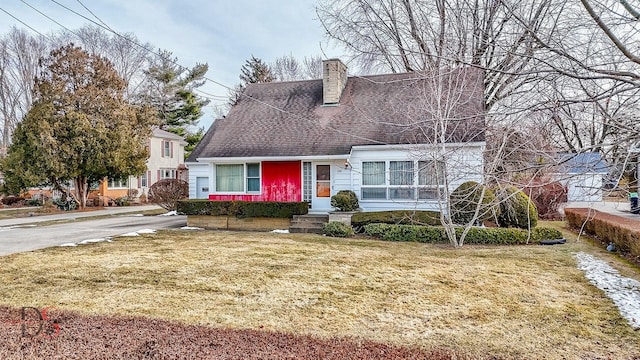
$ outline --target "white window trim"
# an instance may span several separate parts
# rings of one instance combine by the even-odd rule
[[[360,192],[359,197],[361,202],[400,202],[405,201],[436,202],[440,200],[436,199],[419,199],[420,189],[433,189],[435,190],[439,188],[444,192],[445,184],[435,185],[419,185],[419,162],[425,162],[438,161],[436,160],[416,160],[395,159],[391,160],[363,160],[361,163],[361,169],[364,168],[364,163],[378,162],[385,162],[385,183],[378,185],[363,185],[363,177],[361,177],[360,184]],[[409,185],[391,185],[391,171],[390,162],[402,162],[404,161],[413,161],[413,184]],[[362,190],[367,188],[376,189],[385,189],[385,198],[370,199],[364,199],[362,195]],[[391,189],[409,189],[414,191],[413,198],[403,198],[391,199]],[[439,162],[445,163],[444,161],[440,160]]]
[[[261,195],[263,187],[262,184],[263,175],[262,170],[262,162],[245,162],[243,163],[217,163],[213,164],[214,173],[213,176],[213,187],[214,191],[210,194],[221,195]],[[243,165],[243,190],[235,192],[225,191],[217,191],[216,174],[218,164],[219,165]],[[259,168],[259,173],[260,191],[248,191],[248,173],[247,164],[258,164]]]

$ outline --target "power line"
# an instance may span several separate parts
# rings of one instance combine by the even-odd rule
[[[135,45],[157,56],[162,57],[159,53],[146,47],[131,39],[120,34],[109,27],[99,23],[62,4],[55,0],[50,0],[54,3],[94,24]],[[239,96],[255,101],[260,104],[287,115],[306,121],[314,121],[306,117],[278,107],[241,92]],[[327,128],[342,134],[369,141],[380,143],[380,142],[373,139],[366,138],[356,134],[339,129],[328,125]],[[20,1],[22,2],[65,29],[79,36],[79,35],[69,29],[51,18],[27,3],[23,0]],[[203,75],[204,79],[212,83],[227,89],[231,91],[235,91],[235,89]],[[190,70],[169,58],[169,62],[183,70]]]
[[[107,24],[103,21],[94,13],[79,0],[76,0],[80,5],[92,15],[105,26],[110,30],[113,31]]]
[[[48,39],[50,39],[49,37],[43,34],[29,25],[23,21],[2,8],[0,8],[1,12],[2,11],[11,17],[25,26],[36,33]]]

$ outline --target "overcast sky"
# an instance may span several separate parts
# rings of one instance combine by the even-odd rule
[[[156,47],[169,50],[177,57],[181,65],[191,67],[197,62],[209,64],[208,78],[232,87],[239,81],[240,68],[252,54],[268,62],[279,56],[290,54],[298,58],[324,53],[323,57],[336,57],[341,56],[326,49],[322,28],[317,18],[314,8],[316,0],[98,0],[2,0],[0,7],[43,34],[59,31],[61,27],[29,7],[29,4],[68,28],[76,29],[90,22],[58,5],[56,1],[98,22],[82,5],[83,4],[110,27],[120,33],[133,32],[141,42],[149,42]],[[5,34],[11,26],[26,27],[0,10],[0,31]],[[201,89],[216,95],[227,96],[227,89],[208,83]],[[208,108],[200,123],[207,128],[211,124],[213,111]]]

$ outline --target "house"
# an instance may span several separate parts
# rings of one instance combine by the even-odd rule
[[[166,179],[183,178],[186,182],[186,168],[184,164],[184,146],[187,144],[181,136],[156,128],[155,128],[149,140],[149,158],[147,161],[147,171],[139,177],[131,176],[126,179],[120,180],[103,180],[100,184],[96,194],[100,198],[107,204],[110,200],[125,196],[131,193],[135,193],[134,197],[147,196],[149,187],[159,180]]]
[[[601,154],[594,152],[587,152],[583,153],[558,153],[559,165],[554,178],[567,187],[567,202],[599,202],[603,201],[602,191],[603,187],[603,179],[608,173],[609,167],[606,162],[602,159]]]
[[[341,190],[352,190],[357,194],[363,211],[399,209],[438,209],[439,195],[446,185],[451,190],[466,180],[482,181],[485,138],[482,71],[471,68],[450,69],[437,74],[410,73],[347,77],[347,67],[339,59],[323,60],[323,78],[316,80],[248,84],[239,102],[231,108],[227,116],[214,122],[186,162],[189,172],[190,197],[214,200],[275,201],[308,201],[312,212],[331,211],[330,197]]]

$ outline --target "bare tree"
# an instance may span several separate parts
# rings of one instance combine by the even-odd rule
[[[270,66],[272,72],[276,79],[276,81],[288,81],[301,80],[318,79],[322,77],[322,59],[320,55],[317,55],[303,58],[302,62],[290,54],[276,58]]]
[[[29,35],[26,31],[14,27],[0,39],[0,130],[2,134],[0,147],[5,147],[9,144],[14,128],[31,106],[34,80],[38,66],[38,60],[47,54],[48,47],[46,39]]]

